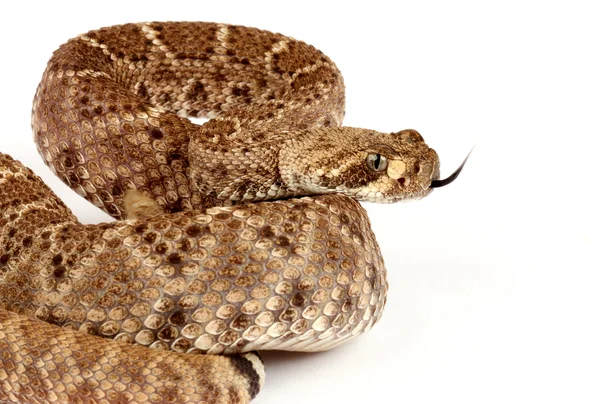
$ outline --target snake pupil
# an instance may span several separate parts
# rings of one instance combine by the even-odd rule
[[[387,158],[377,153],[372,153],[367,156],[367,164],[372,170],[377,172],[385,170],[387,166]]]

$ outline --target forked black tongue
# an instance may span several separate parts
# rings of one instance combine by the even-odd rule
[[[449,184],[455,180],[459,175],[468,159],[473,149],[471,149],[471,150],[465,158],[461,165],[448,177],[446,179],[438,180],[432,180],[430,187],[431,188],[437,188],[445,186]]]

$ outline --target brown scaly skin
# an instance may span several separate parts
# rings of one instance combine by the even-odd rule
[[[118,342],[59,327],[0,309],[0,349],[2,353],[0,402],[32,403],[55,402],[92,402],[92,397],[96,403],[159,402],[181,403],[186,402],[212,402],[225,404],[247,402],[254,398],[262,385],[263,374],[259,375],[253,367],[255,362],[261,373],[262,365],[259,358],[254,352],[236,356],[220,356],[190,355],[165,351],[154,351],[152,356],[148,355],[147,348]],[[33,360],[33,365],[24,365]]]
[[[0,320],[2,341],[18,339],[20,343],[0,345],[2,354],[15,366],[33,359],[24,340],[38,326],[25,318],[36,318],[56,325],[49,330],[58,342],[62,331],[98,350],[88,353],[100,363],[115,349],[134,349],[129,343],[173,350],[177,360],[188,360],[184,353],[232,354],[260,349],[315,351],[332,348],[370,329],[381,316],[387,289],[383,260],[363,208],[352,198],[384,202],[424,197],[440,172],[437,156],[412,129],[391,135],[342,126],[345,90],[339,70],[325,55],[308,45],[280,35],[249,28],[206,23],[148,23],[110,27],[85,34],[66,43],[51,58],[35,98],[32,121],[37,147],[50,168],[78,193],[117,218],[138,218],[97,225],[82,225],[36,176],[6,155],[0,155],[0,205]],[[27,384],[34,370],[26,368],[22,373],[0,368],[0,394],[31,393],[40,402],[56,402],[64,388],[53,384]],[[206,402],[247,402],[255,392],[262,366],[254,359],[248,372],[226,377],[239,400],[234,400],[227,386],[220,384]],[[110,377],[102,368],[92,375],[83,400],[117,394],[116,387],[102,382],[107,377],[117,384],[136,376],[125,373]],[[177,402],[196,401],[212,382],[206,377],[195,387],[178,385],[169,393]],[[150,364],[159,363],[155,351],[137,346],[135,356]],[[231,368],[220,358],[207,355],[202,361],[226,374]],[[200,127],[181,116],[209,116],[215,118]],[[157,392],[159,381],[151,378],[140,382],[145,388]],[[254,203],[261,200],[317,194],[329,195]],[[51,342],[41,347],[52,353],[61,348]],[[117,366],[126,356],[109,359]],[[82,332],[115,339],[106,341]],[[56,366],[52,360],[38,371]],[[152,399],[133,396],[134,402]],[[255,356],[230,360],[237,363]]]
[[[35,318],[67,328],[116,339],[126,352],[131,343],[189,353],[228,353],[247,352],[255,349],[322,350],[338,345],[371,328],[382,312],[387,286],[382,259],[364,211],[354,200],[334,195],[167,214],[144,219],[89,225],[81,225],[67,208],[35,174],[7,156],[0,153],[0,306],[3,341],[19,339],[15,329],[38,335],[39,322],[24,322],[24,317]],[[0,373],[4,394],[29,389],[29,383],[14,379],[24,372],[7,364],[37,359],[26,343],[0,345],[3,363]],[[95,337],[81,334],[82,344],[98,347],[92,354],[102,363],[102,353],[111,358],[114,345]],[[59,389],[56,385],[43,384],[30,392],[36,397],[45,397]],[[102,384],[83,393],[106,395],[116,394],[115,387]],[[137,351],[148,364],[156,363],[156,350]],[[179,402],[192,401],[181,387],[175,395]],[[58,342],[46,341],[45,350],[54,355]],[[91,379],[102,380],[109,374],[101,368]],[[201,393],[207,382],[204,378],[197,387]],[[7,310],[25,316],[15,320]],[[158,389],[154,380],[148,380],[149,388]],[[222,361],[211,356],[202,363]],[[249,391],[239,402],[244,402],[252,395]],[[59,328],[54,326],[52,333],[60,336]],[[217,403],[219,395],[215,393],[213,402]],[[258,364],[257,375],[264,371]]]

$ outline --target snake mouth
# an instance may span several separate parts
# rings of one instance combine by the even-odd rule
[[[429,188],[439,188],[447,185],[453,182],[459,176],[473,149],[471,149],[471,150],[467,155],[464,160],[460,165],[451,175],[444,179],[438,180],[440,179],[432,180]]]

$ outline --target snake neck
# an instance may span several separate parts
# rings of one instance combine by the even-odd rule
[[[371,179],[365,168],[362,146],[359,137],[374,131],[345,127],[317,127],[292,131],[270,129],[269,131],[248,129],[232,132],[230,136],[214,135],[212,133],[229,133],[221,127],[231,123],[228,121],[216,121],[204,126],[202,132],[194,137],[189,146],[190,170],[196,186],[201,193],[209,196],[213,205],[229,205],[238,203],[335,193],[347,193],[345,189],[361,185]],[[358,163],[354,167],[349,164],[358,159]],[[210,129],[215,125],[219,130]]]
[[[218,138],[196,137],[190,144],[189,148],[190,170],[193,181],[198,190],[209,198],[214,205],[231,205],[236,203],[277,199],[301,195],[299,191],[287,185],[280,171],[282,152],[293,146],[293,139],[305,135],[301,133],[285,132],[277,134],[263,135],[255,132],[243,138],[239,137],[228,139]],[[270,140],[262,142],[262,138]],[[253,136],[252,140],[247,138]]]

